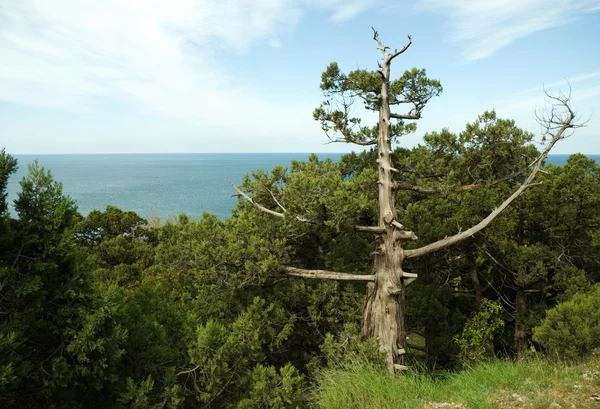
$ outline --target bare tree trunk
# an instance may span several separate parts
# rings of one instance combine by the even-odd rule
[[[374,258],[373,273],[376,277],[374,285],[370,286],[365,306],[363,324],[363,336],[375,338],[383,351],[387,354],[388,368],[391,373],[395,371],[394,364],[402,364],[406,341],[404,324],[405,306],[405,298],[402,277],[403,250],[400,235],[393,223],[397,218],[397,213],[393,188],[391,133],[389,94],[390,65],[386,58],[381,68],[383,79],[380,96],[379,107],[379,132],[377,140],[378,153],[379,217],[379,227],[385,228],[385,233],[379,237],[379,245]]]

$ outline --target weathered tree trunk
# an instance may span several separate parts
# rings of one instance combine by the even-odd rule
[[[393,223],[397,218],[397,213],[393,188],[392,166],[391,125],[390,120],[389,91],[390,63],[385,59],[381,71],[383,79],[379,101],[379,131],[377,143],[378,152],[379,218],[378,223],[380,228],[385,228],[385,233],[380,236],[378,248],[374,256],[373,273],[376,277],[373,285],[369,286],[364,312],[363,327],[363,336],[375,338],[383,351],[387,353],[388,368],[390,372],[394,373],[394,365],[403,363],[402,357],[405,349],[406,337],[404,325],[405,305],[405,300],[402,276],[403,249],[399,233]]]
[[[518,357],[522,357],[527,349],[527,343],[525,327],[525,318],[527,307],[526,294],[523,288],[519,287],[516,294],[515,313],[515,331],[514,335],[515,349]]]
[[[393,374],[395,364],[401,364],[406,342],[406,336],[404,324],[405,304],[404,290],[401,277],[400,256],[402,250],[398,243],[394,243],[390,239],[386,244],[384,238],[383,254],[377,254],[374,263],[376,281],[368,286],[363,319],[363,336],[367,338],[374,337],[387,356],[388,368]]]

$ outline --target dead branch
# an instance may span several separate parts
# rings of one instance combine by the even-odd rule
[[[329,138],[331,140],[325,144],[338,143],[351,143],[362,146],[365,146],[376,145],[378,140],[374,139],[362,141],[355,138],[346,137],[344,138],[337,138],[335,139]]]
[[[265,186],[265,188],[270,194],[272,198],[279,207],[285,214],[286,210],[282,204],[279,201],[274,194],[269,188]]]
[[[391,54],[387,53],[390,48],[384,45],[380,39],[378,32],[372,27],[373,33],[374,33],[373,38],[377,43],[380,50],[384,56],[384,63],[388,64],[395,58],[399,55],[403,53],[411,46],[412,42],[412,37],[408,34],[408,42],[402,49],[393,51],[395,52]]]
[[[201,366],[196,366],[196,367],[185,370],[183,370],[177,373],[176,376],[182,375],[185,374],[189,374],[194,372]]]
[[[324,270],[310,270],[291,267],[286,266],[282,268],[289,275],[306,278],[325,279],[329,279],[349,281],[375,281],[376,275],[370,275],[350,274],[330,271]]]
[[[542,167],[543,163],[551,149],[558,141],[571,135],[571,130],[585,125],[576,123],[577,116],[570,106],[571,97],[570,93],[567,95],[552,96],[546,92],[550,107],[543,112],[537,112],[536,117],[541,125],[545,126],[546,130],[545,135],[551,137],[550,141],[544,150],[538,157],[535,162],[535,166],[530,174],[517,190],[498,207],[479,223],[465,231],[430,244],[423,247],[411,250],[406,250],[404,253],[405,258],[413,258],[422,256],[445,248],[472,236],[486,227],[498,216],[516,199],[527,189],[541,183],[533,183],[533,181]],[[556,128],[554,122],[561,121],[560,127]]]
[[[369,233],[378,234],[385,234],[387,230],[386,229],[385,227],[377,226],[353,226],[356,231]]]
[[[408,43],[400,50],[394,50],[396,51],[392,54],[390,56],[388,60],[390,62],[395,58],[406,51],[411,45],[412,43],[412,39],[411,35],[407,35],[408,41]]]
[[[402,114],[390,113],[390,118],[396,119],[407,120],[417,120],[421,118],[420,111],[419,112],[412,114]]]
[[[250,203],[258,209],[274,216],[282,218],[285,217],[284,213],[277,212],[269,209],[258,203],[253,199],[246,194],[228,179],[226,179],[237,192],[238,196],[240,196]]]

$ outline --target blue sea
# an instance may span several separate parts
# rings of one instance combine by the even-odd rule
[[[210,212],[223,219],[229,216],[238,199],[232,196],[234,190],[225,179],[237,184],[241,182],[243,175],[259,168],[269,170],[279,164],[287,167],[291,160],[307,160],[309,153],[253,153],[225,154],[111,154],[47,155],[16,155],[20,168],[10,179],[8,189],[10,204],[15,199],[20,189],[18,182],[26,175],[28,164],[37,159],[42,166],[52,171],[55,179],[63,183],[63,191],[76,200],[80,213],[86,214],[95,209],[105,209],[107,205],[114,205],[124,210],[132,210],[144,217],[157,216],[163,219],[183,213],[195,218],[200,218],[204,212]],[[548,162],[560,165],[565,163],[569,155],[549,155]],[[320,159],[329,158],[337,161],[341,154],[319,154]],[[599,161],[600,155],[589,155]]]
[[[277,164],[288,166],[292,160],[307,160],[310,153],[283,153],[195,154],[123,154],[13,155],[18,161],[19,169],[10,179],[8,188],[10,204],[16,198],[20,188],[19,182],[27,172],[27,165],[37,159],[41,166],[50,169],[55,179],[63,183],[63,191],[76,201],[80,212],[85,215],[95,209],[103,210],[108,205],[114,205],[124,210],[132,210],[144,217],[157,216],[163,219],[183,213],[193,218],[200,218],[204,212],[210,212],[222,219],[229,217],[237,201],[232,195],[235,191],[226,179],[236,184],[241,183],[243,175],[259,168],[270,170]],[[341,154],[319,154],[319,158],[339,160]]]

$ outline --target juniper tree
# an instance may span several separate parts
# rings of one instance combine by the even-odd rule
[[[442,86],[438,80],[428,78],[425,70],[415,68],[406,71],[398,79],[393,79],[391,72],[392,62],[408,50],[412,43],[412,38],[400,49],[392,50],[383,44],[376,30],[373,37],[382,56],[375,71],[358,69],[344,75],[336,62],[330,64],[322,74],[321,85],[325,100],[314,112],[314,118],[319,122],[331,142],[351,143],[365,147],[374,147],[377,166],[377,180],[372,184],[378,193],[377,217],[372,225],[352,225],[353,230],[375,235],[376,248],[369,274],[350,274],[334,271],[304,269],[293,266],[282,266],[285,273],[298,277],[368,282],[362,322],[362,333],[365,338],[374,338],[386,356],[390,373],[401,369],[406,346],[405,313],[405,287],[418,276],[404,270],[403,266],[406,260],[425,256],[458,243],[476,234],[487,226],[527,189],[537,184],[534,180],[555,143],[567,136],[573,128],[581,126],[576,123],[576,115],[570,106],[570,95],[548,96],[552,103],[549,110],[537,118],[545,127],[546,146],[537,157],[510,177],[519,184],[516,190],[492,211],[471,227],[421,247],[407,248],[408,243],[419,240],[415,233],[402,224],[396,204],[398,190],[408,190],[429,194],[439,194],[450,190],[468,192],[487,184],[478,181],[460,186],[422,186],[397,178],[401,171],[394,166],[392,146],[400,137],[416,130],[416,121],[421,119],[423,110],[431,99],[441,94]],[[273,193],[269,191],[278,210],[274,210],[234,185],[238,195],[258,209],[279,218],[293,217],[294,221],[312,223],[310,217],[291,212],[279,202]],[[353,105],[360,100],[366,109],[378,113],[378,122],[372,126],[363,126],[361,118],[353,116]]]

